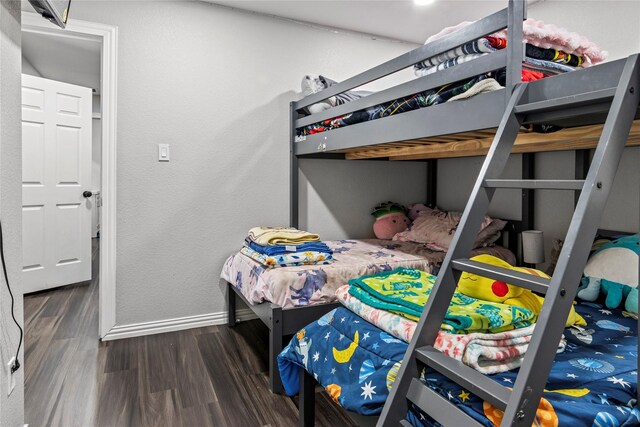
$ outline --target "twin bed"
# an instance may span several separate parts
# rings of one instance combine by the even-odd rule
[[[637,385],[637,320],[621,310],[610,310],[598,304],[582,302],[576,305],[576,311],[586,319],[588,325],[581,328],[570,328],[565,331],[566,345],[564,352],[557,354],[538,411],[536,426],[572,425],[597,426],[631,426],[640,424],[640,410],[631,407],[636,397]],[[301,392],[299,405],[306,410],[306,421],[303,417],[300,425],[313,426],[313,413],[314,385],[319,382],[335,400],[348,411],[367,416],[379,415],[394,381],[408,344],[388,334],[345,308],[339,307],[302,329],[292,340],[279,359],[287,393],[293,395]],[[426,375],[427,385],[445,399],[455,404],[482,425],[492,427],[500,424],[502,413],[473,394],[466,388],[430,370]],[[436,426],[434,420],[415,406],[411,406],[407,419],[413,426]],[[512,370],[488,376],[493,380],[507,387],[513,384],[518,371]],[[340,353],[346,349],[350,352],[348,360]]]
[[[303,158],[426,160],[428,165],[427,204],[436,204],[437,159],[484,155],[489,148],[513,90],[523,79],[523,59],[528,53],[523,41],[524,2],[509,0],[509,7],[416,49],[291,104],[290,142],[291,152],[291,226],[298,227],[298,159]],[[375,415],[381,410],[407,346],[336,303],[332,293],[350,278],[401,266],[421,269],[435,274],[444,254],[405,242],[343,240],[330,243],[337,259],[331,266],[299,267],[264,270],[238,254],[228,259],[222,275],[228,286],[229,324],[234,326],[236,299],[242,300],[270,329],[270,374],[272,391],[282,391],[276,360],[288,336],[295,335],[284,353],[301,355],[280,361],[288,393],[300,391],[301,425],[313,425],[313,393],[317,379],[343,407],[364,415]],[[637,321],[626,313],[583,302],[575,308],[589,323],[583,329],[566,329],[566,350],[557,356],[538,414],[537,423],[542,426],[571,425],[623,426],[640,425],[640,411],[630,407],[637,395]],[[588,168],[589,150],[596,146],[605,117],[621,77],[639,65],[638,55],[527,83],[527,95],[517,107],[525,116],[513,152],[525,153],[574,149],[576,156],[576,179],[583,179]],[[335,102],[335,98],[362,85],[442,54],[508,27],[507,47],[455,65],[364,97],[348,97],[348,102]],[[500,424],[500,412],[444,377],[430,372],[428,386],[483,425]],[[534,227],[531,189],[522,190],[521,221],[512,228],[509,247],[518,253],[516,233]],[[413,405],[406,421],[416,426],[437,424]],[[636,109],[627,145],[640,145],[640,108]],[[522,179],[533,179],[534,161],[533,153],[522,156]],[[506,386],[512,383],[517,370],[495,375],[491,378]],[[563,103],[579,100],[580,115],[560,110]],[[329,109],[309,113],[310,107],[334,99]],[[490,248],[504,257],[510,256],[501,249]],[[500,85],[485,83],[491,78]],[[316,345],[310,354],[310,340]]]

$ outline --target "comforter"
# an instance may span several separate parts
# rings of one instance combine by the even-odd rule
[[[637,322],[631,315],[615,310],[608,310],[597,304],[581,303],[575,308],[587,321],[589,325],[580,329],[566,329],[567,344],[564,352],[556,356],[538,414],[541,425],[577,426],[584,425],[631,426],[640,423],[640,412],[634,407],[637,385]],[[300,331],[277,358],[286,393],[293,396],[299,392],[299,366],[304,367],[327,391],[333,399],[346,409],[364,415],[376,415],[380,413],[398,372],[407,344],[372,325],[341,306]],[[502,413],[443,376],[428,370],[424,375],[428,385],[485,426],[499,425]],[[414,408],[406,418],[416,426],[435,425],[429,417]],[[513,386],[517,370],[491,376],[494,380],[507,387]]]

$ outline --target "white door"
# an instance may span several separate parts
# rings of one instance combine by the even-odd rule
[[[22,168],[23,204],[23,279],[25,293],[91,280],[91,199],[83,197],[83,192],[91,189],[91,137],[92,89],[22,74],[22,121],[23,145]]]

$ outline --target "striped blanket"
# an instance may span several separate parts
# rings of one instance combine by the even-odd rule
[[[534,325],[520,329],[492,334],[483,333],[455,334],[440,331],[434,347],[453,358],[460,361],[484,374],[493,374],[507,371],[518,368],[522,362],[533,333]],[[356,298],[349,293],[349,284],[341,287],[335,292],[339,301],[352,312],[389,334],[407,343],[411,341],[417,323],[413,321],[393,313],[370,306]],[[558,348],[558,352],[564,351],[565,344],[564,337]]]

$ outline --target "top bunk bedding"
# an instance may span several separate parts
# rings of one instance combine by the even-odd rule
[[[505,28],[508,16],[517,23],[519,14],[523,14],[516,1],[509,3],[509,8],[474,23],[465,23],[449,28],[430,38],[424,46],[339,83],[317,74],[303,77],[303,99],[292,104],[292,142],[296,156],[314,156],[327,152],[348,159],[387,158],[394,160],[408,160],[482,155],[486,153],[503,114],[514,85],[522,81],[529,82],[529,92],[535,91],[546,97],[567,96],[617,87],[625,59],[591,67],[604,60],[606,53],[581,35],[531,19],[525,20],[521,28],[516,24],[509,28],[516,34],[522,34],[522,43],[512,43],[514,37]],[[533,124],[523,127],[522,142],[516,141],[514,152],[569,150],[595,147],[604,116],[595,114],[581,123],[562,122]],[[410,66],[414,67],[417,79],[377,92],[359,92],[353,89]],[[632,129],[629,145],[640,145],[640,123]],[[570,129],[575,126],[588,126],[588,129]]]
[[[445,252],[429,249],[426,245],[407,241],[367,239],[363,240],[341,240],[324,242],[333,250],[334,263],[326,265],[307,265],[266,269],[242,253],[235,254],[228,258],[223,267],[220,277],[240,290],[249,303],[256,304],[270,302],[285,308],[289,308],[336,301],[335,291],[351,278],[401,267],[414,268],[435,274],[444,259]],[[488,246],[474,250],[474,254],[488,253],[514,263],[516,257],[508,249],[498,246]]]

